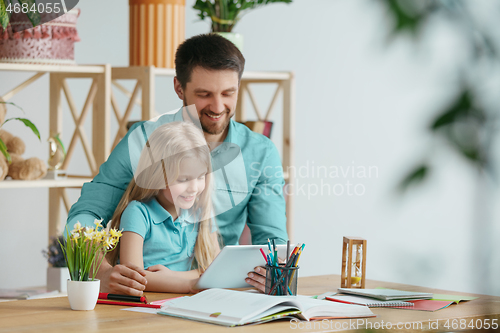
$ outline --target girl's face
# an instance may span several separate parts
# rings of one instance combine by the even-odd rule
[[[176,209],[189,209],[194,205],[196,197],[200,195],[205,188],[205,180],[207,169],[205,165],[195,158],[190,157],[182,160],[180,164],[179,176],[175,181],[169,184],[168,188],[160,191],[170,203],[174,205]]]

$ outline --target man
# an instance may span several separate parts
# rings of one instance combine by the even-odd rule
[[[243,71],[245,61],[241,53],[231,42],[216,34],[194,36],[180,45],[176,53],[176,76],[174,80],[174,88],[185,107],[194,105],[207,142],[210,146],[214,166],[219,166],[227,183],[216,187],[215,191],[221,196],[226,197],[230,203],[229,208],[220,210],[216,220],[225,245],[237,244],[245,223],[249,226],[254,244],[265,244],[268,238],[275,238],[280,244],[287,241],[285,207],[282,189],[284,182],[282,173],[276,172],[282,167],[279,155],[273,143],[268,139],[231,119],[235,112],[240,81]],[[119,143],[92,182],[84,185],[80,199],[71,207],[67,223],[70,230],[78,220],[83,225],[92,225],[95,219],[103,219],[103,224],[108,222],[133,175],[133,166],[131,165],[129,136],[141,123],[135,125]],[[102,291],[120,294],[140,295],[145,288],[146,281],[143,268],[125,264],[112,267],[105,259],[97,275],[101,282]],[[230,170],[226,171],[222,162],[235,146],[237,155],[241,157],[243,177],[237,176],[239,182],[228,184],[227,177]],[[250,273],[247,282],[260,290],[264,290],[265,278],[265,271],[256,267],[256,273]],[[187,120],[182,108],[178,113],[162,115],[156,122],[161,123]]]

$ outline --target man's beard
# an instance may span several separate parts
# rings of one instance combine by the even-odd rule
[[[218,135],[224,132],[224,131],[227,127],[229,123],[230,119],[234,114],[231,114],[229,109],[227,107],[221,114],[221,115],[226,114],[227,119],[224,123],[220,122],[205,124],[204,121],[205,121],[203,115],[205,113],[212,115],[214,115],[215,114],[208,109],[210,108],[205,108],[200,111],[200,121],[202,129],[205,133],[213,135]],[[184,98],[184,106],[188,105],[186,100]],[[205,120],[208,121],[210,120]]]
[[[227,107],[221,114],[215,114],[208,109],[204,109],[200,112],[201,118],[200,116],[200,121],[203,131],[207,133],[207,134],[216,135],[222,134],[229,124],[231,116],[230,111]],[[211,122],[202,115],[205,113],[211,115],[220,115],[227,118],[222,122]]]

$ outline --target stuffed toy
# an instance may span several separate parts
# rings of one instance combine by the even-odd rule
[[[10,176],[12,179],[27,180],[32,180],[39,179],[45,176],[47,172],[47,167],[45,163],[38,158],[34,157],[25,160],[25,159],[20,156],[25,152],[25,144],[21,138],[17,137],[2,129],[0,129],[0,137],[6,145],[8,153],[11,155],[12,162],[9,164],[5,156],[0,152],[0,181],[4,180],[6,176]],[[7,112],[5,104],[0,103],[0,124],[3,124]]]

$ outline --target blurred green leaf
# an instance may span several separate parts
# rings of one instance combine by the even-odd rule
[[[22,122],[33,131],[34,134],[41,140],[39,131],[38,130],[36,126],[29,120],[25,118],[10,118],[6,120],[5,120],[4,124],[12,120],[18,120]]]
[[[41,19],[35,0],[17,0],[22,4],[27,4],[28,6],[28,10],[26,13],[34,28],[35,27],[39,25],[40,25],[40,21]]]
[[[456,122],[465,119],[470,119],[483,124],[487,119],[486,112],[475,104],[474,92],[466,88],[461,91],[448,108],[447,108],[434,120],[430,126],[431,130],[435,131],[443,127],[451,125]]]
[[[478,128],[470,130],[465,130],[462,128],[459,130],[454,130],[452,127],[443,132],[443,134],[450,143],[454,149],[466,159],[472,162],[478,166],[478,167],[483,168],[486,164],[486,156],[483,151],[482,143],[480,139],[480,132],[481,128]],[[471,125],[471,122],[462,122],[466,125]]]
[[[0,139],[0,150],[2,153],[6,158],[9,164],[12,162],[11,157],[7,150],[7,148],[5,144],[1,138]]]
[[[8,26],[10,18],[10,12],[7,11],[7,7],[9,4],[9,0],[0,0],[0,23],[4,29]]]
[[[12,105],[13,106],[19,109],[24,113],[24,111],[21,107],[16,104],[15,103],[2,101],[0,99],[0,104]],[[2,0],[0,0],[1,3]],[[1,127],[1,123],[0,125]]]
[[[403,0],[380,0],[388,10],[388,14],[393,17],[393,25],[391,33],[394,37],[399,34],[408,33],[413,37],[417,37],[422,28],[425,24],[430,16],[439,8],[439,4],[434,0],[430,1],[426,0],[413,1]]]
[[[403,179],[400,183],[398,187],[401,193],[402,192],[407,191],[410,186],[419,184],[425,180],[429,173],[430,169],[427,165],[423,164],[421,164],[415,168],[406,176]]]
[[[212,32],[231,32],[234,25],[238,22],[241,17],[242,13],[248,10],[257,8],[268,4],[281,2],[286,3],[290,3],[294,0],[196,0],[193,8],[199,11],[197,15],[199,16],[201,20],[208,18],[212,20]]]

